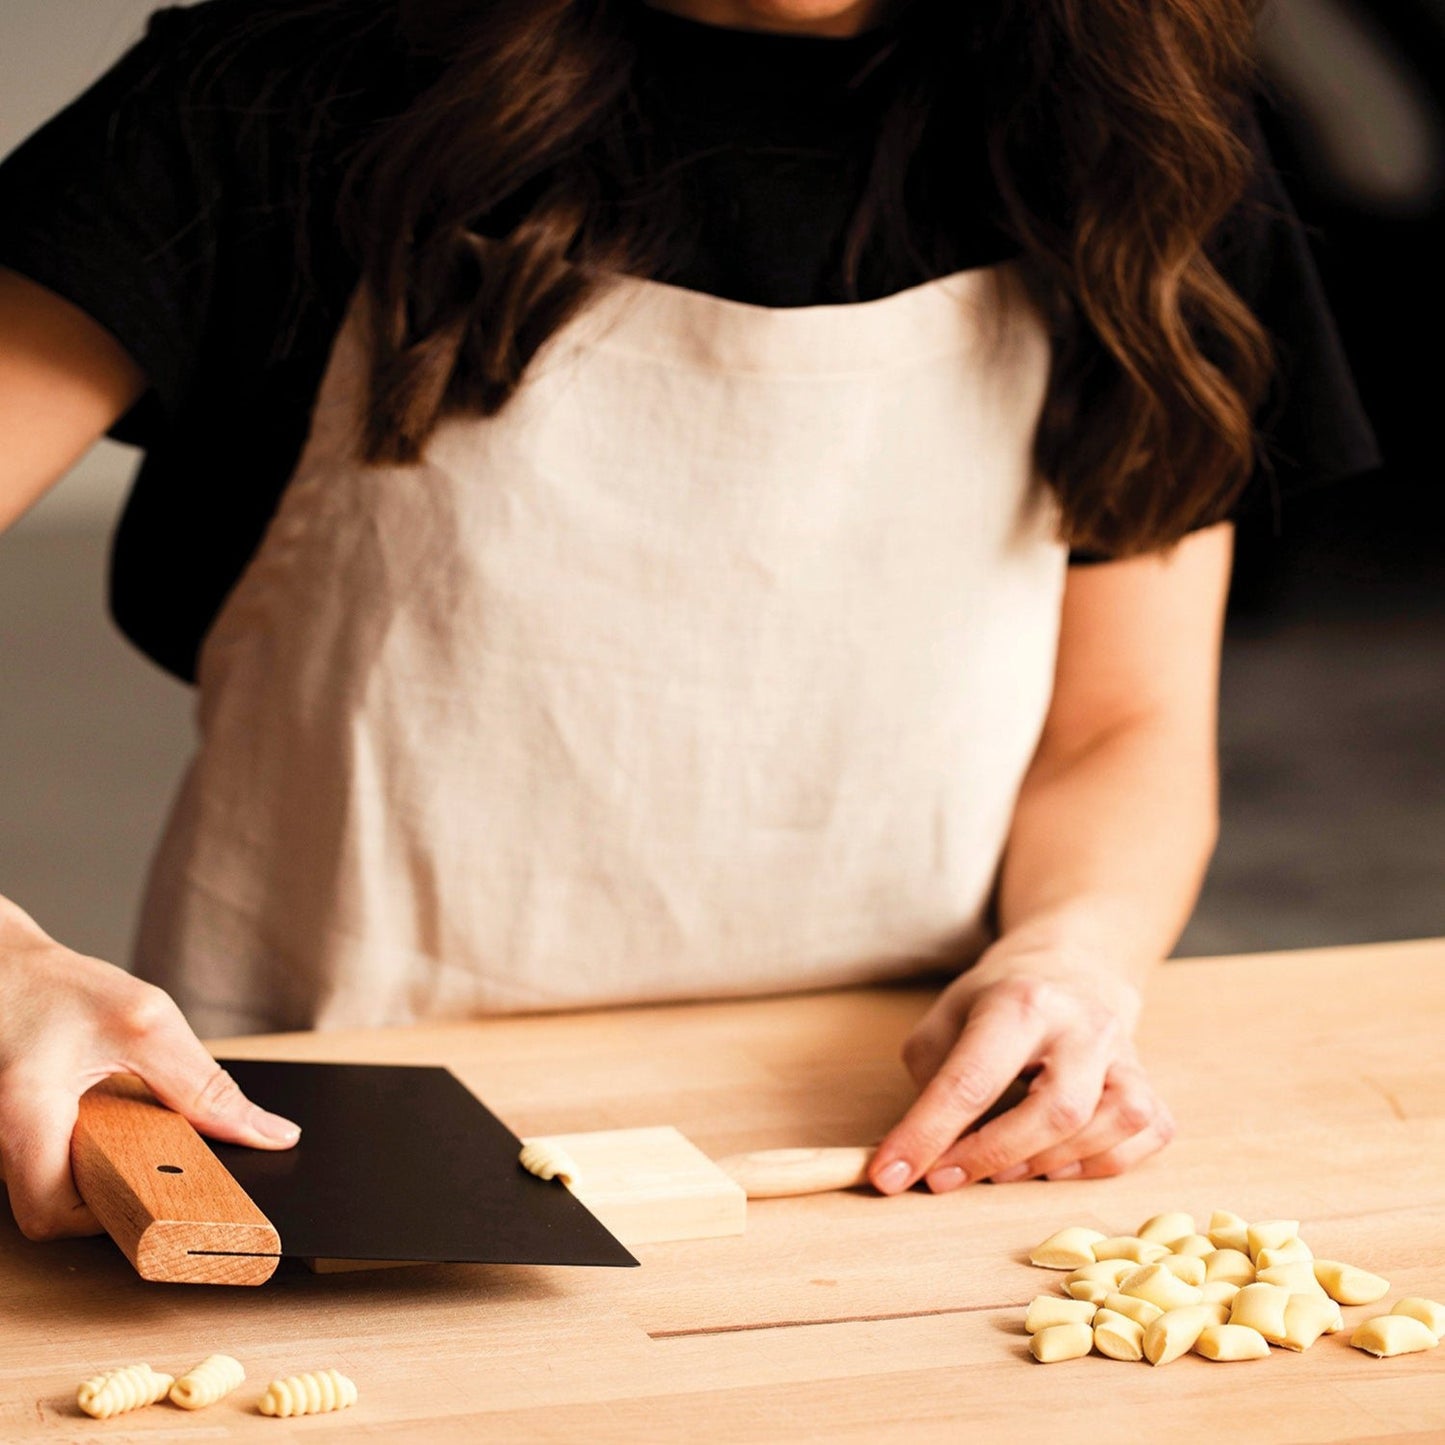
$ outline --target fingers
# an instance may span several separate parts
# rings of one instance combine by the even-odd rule
[[[953,989],[946,991],[910,1036],[903,1058],[921,1091],[918,1100],[878,1148],[869,1176],[882,1193],[899,1192],[921,1177],[938,1193],[984,1178],[1002,1182],[1034,1176],[1100,1177],[1129,1167],[1170,1141],[1175,1126],[1134,1055],[1125,1009],[1093,979],[1066,981],[1018,977],[990,983],[970,996]],[[1020,1073],[1033,1079],[1021,1103],[996,1103]]]
[[[1118,1062],[1109,1070],[1097,1108],[1084,1127],[1072,1136],[1056,1142],[1050,1147],[1026,1156],[1016,1177],[1080,1177],[1083,1161],[1111,1158],[1120,1147],[1153,1129],[1169,1116],[1161,1101],[1157,1098],[1142,1068],[1133,1061]],[[1157,1136],[1156,1149],[1168,1140]],[[1119,1170],[1100,1169],[1101,1173]]]
[[[5,1121],[0,1150],[12,1213],[23,1234],[31,1240],[51,1240],[101,1232],[98,1222],[76,1193],[70,1170],[70,1141],[78,1107],[74,1093],[61,1089],[50,1089],[11,1077],[0,1104]]]
[[[927,1182],[936,1192],[958,1187],[966,1181],[997,1177],[1094,1127],[1111,1061],[1107,1042],[1089,1035],[1068,1035],[1052,1044],[1025,1100],[945,1150],[928,1171]],[[1101,1136],[1100,1149],[1120,1142],[1118,1135],[1106,1133]],[[1073,1154],[1059,1161],[1066,1164],[1081,1156]]]
[[[902,1120],[881,1142],[870,1167],[870,1179],[883,1193],[896,1193],[910,1186],[1006,1088],[1036,1055],[1042,1036],[1041,1022],[1011,995],[992,993],[977,1001],[955,1043]]]
[[[1176,1134],[1176,1123],[1167,1109],[1162,1109],[1151,1124],[1144,1130],[1110,1149],[1081,1160],[1077,1174],[1067,1172],[1056,1173],[1055,1178],[1100,1178],[1122,1173],[1167,1145]]]
[[[126,1067],[140,1077],[163,1103],[185,1116],[200,1132],[216,1139],[260,1148],[279,1149],[292,1146],[300,1136],[297,1124],[254,1105],[201,1044],[170,997],[158,989],[150,989],[134,1002],[126,1019]]]
[[[1008,1183],[1037,1176],[1057,1180],[1103,1177],[1123,1172],[1166,1145],[1174,1137],[1175,1125],[1171,1114],[1155,1095],[1141,1067],[1134,1061],[1118,1063],[1110,1070],[1096,1107],[1082,1128],[1039,1153],[995,1164],[989,1154],[968,1157],[963,1166],[973,1165],[969,1178],[989,1178],[996,1183]],[[952,1150],[929,1174],[930,1186],[940,1190],[957,1186],[960,1180],[949,1178],[936,1182],[938,1175],[955,1162]],[[988,1130],[981,1130],[978,1136],[981,1145]],[[987,1148],[992,1151],[996,1140],[989,1139]],[[957,1149],[961,1152],[970,1141],[964,1140]]]
[[[13,1212],[23,1232],[36,1240],[97,1232],[97,1222],[77,1193],[70,1169],[70,1148],[82,1094],[98,1081],[120,1072],[137,1074],[158,1097],[211,1137],[261,1148],[285,1148],[296,1141],[300,1130],[291,1122],[257,1108],[211,1058],[168,995],[101,960],[89,958],[44,938],[17,951],[0,950],[0,1098],[0,1164]]]

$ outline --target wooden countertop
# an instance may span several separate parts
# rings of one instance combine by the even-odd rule
[[[1445,940],[1170,963],[1154,982],[1142,1029],[1142,1054],[1179,1118],[1180,1136],[1166,1153],[1117,1180],[987,1186],[887,1200],[860,1192],[751,1203],[745,1236],[639,1248],[640,1271],[442,1265],[318,1277],[288,1265],[259,1290],[145,1284],[104,1238],[36,1246],[0,1221],[0,1440],[284,1440],[317,1437],[462,1442],[511,1439],[613,1441],[939,1440],[1058,1441],[1082,1434],[1119,1441],[1438,1442],[1445,1438],[1445,1350],[1378,1361],[1330,1336],[1310,1351],[1227,1368],[1189,1356],[1162,1370],[1093,1357],[1046,1368],[1028,1358],[1022,1307],[1058,1277],[1027,1265],[1027,1250],[1067,1222],[1127,1233],[1155,1211],[1229,1208],[1249,1218],[1297,1217],[1315,1253],[1356,1263],[1391,1279],[1384,1304],[1345,1310],[1351,1324],[1407,1293],[1445,1300]],[[771,1146],[865,1142],[882,1134],[911,1096],[896,1051],[928,995],[887,988],[770,1000],[501,1020],[390,1031],[249,1039],[225,1047],[231,1055],[447,1064],[520,1134],[673,1123],[712,1155]],[[88,1373],[141,1360],[171,1371],[219,1350],[245,1362],[249,1381],[225,1403],[191,1417],[167,1405],[99,1423],[76,1411],[74,1387]],[[357,1380],[362,1403],[345,1414],[284,1423],[257,1415],[253,1402],[273,1375],[335,1364]]]

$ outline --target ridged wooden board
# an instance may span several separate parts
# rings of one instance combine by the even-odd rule
[[[358,1382],[361,1403],[343,1417],[301,1423],[359,1437],[443,1445],[510,1439],[605,1442],[807,1440],[1053,1442],[1087,1431],[1131,1442],[1244,1440],[1253,1445],[1436,1445],[1445,1438],[1445,1351],[1376,1361],[1329,1337],[1306,1353],[1228,1367],[1188,1357],[1160,1370],[1095,1358],[1046,1367],[1029,1361],[1021,1323],[1025,1302],[1052,1278],[1027,1264],[1027,1250],[1059,1225],[1077,1221],[1120,1233],[1160,1210],[1230,1208],[1248,1217],[1298,1217],[1316,1252],[1360,1263],[1391,1279],[1390,1297],[1445,1294],[1445,1055],[1445,941],[1173,963],[1154,982],[1142,1030],[1141,1051],[1180,1121],[1180,1136],[1167,1152],[1126,1176],[1089,1183],[1030,1183],[886,1200],[858,1191],[750,1202],[744,1235],[639,1247],[640,1271],[437,1266],[320,1277],[285,1264],[265,1290],[180,1290],[143,1283],[106,1240],[33,1245],[0,1223],[0,1439],[7,1443],[120,1433],[127,1439],[274,1440],[288,1428],[253,1412],[270,1377],[333,1364]],[[524,1137],[671,1124],[713,1159],[755,1148],[851,1144],[880,1137],[912,1094],[896,1050],[929,994],[890,988],[781,999],[227,1043],[228,1055],[447,1064]],[[99,1427],[75,1414],[74,1387],[87,1373],[137,1360],[171,1372],[217,1350],[243,1361],[249,1383],[197,1418],[160,1406]],[[1351,1323],[1380,1307],[1349,1308]]]
[[[646,1128],[596,1131],[547,1136],[545,1141],[563,1150],[574,1162],[578,1172],[571,1191],[626,1246],[738,1235],[745,1229],[747,1199],[741,1187],[676,1129],[666,1125]]]

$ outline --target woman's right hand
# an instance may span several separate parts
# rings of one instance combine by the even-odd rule
[[[100,1232],[100,1226],[75,1189],[70,1167],[70,1147],[80,1096],[102,1079],[120,1073],[138,1075],[162,1103],[181,1113],[200,1132],[218,1140],[269,1149],[289,1148],[300,1135],[297,1126],[252,1104],[201,1044],[168,994],[110,964],[69,950],[51,939],[18,907],[0,898],[0,1170],[17,1224],[28,1239],[45,1240]]]

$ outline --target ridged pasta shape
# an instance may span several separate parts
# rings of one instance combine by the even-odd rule
[[[555,1178],[570,1187],[576,1180],[578,1173],[577,1166],[565,1150],[549,1142],[540,1140],[524,1141],[519,1158],[520,1165],[531,1173],[547,1180]]]
[[[260,1413],[268,1416],[287,1417],[339,1410],[357,1404],[358,1392],[354,1383],[335,1369],[325,1369],[273,1380],[259,1402]]]
[[[201,1409],[216,1403],[237,1388],[245,1379],[244,1368],[236,1358],[223,1354],[213,1354],[189,1370],[172,1385],[169,1392],[170,1402],[189,1410]]]
[[[172,1386],[173,1377],[152,1370],[148,1364],[142,1363],[110,1370],[86,1380],[77,1389],[77,1403],[80,1409],[94,1418],[103,1419],[151,1405],[164,1398]]]

